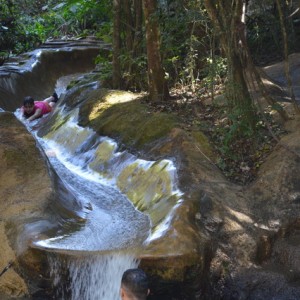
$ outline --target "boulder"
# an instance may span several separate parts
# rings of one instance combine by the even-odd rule
[[[0,171],[0,199],[1,203],[0,220],[0,249],[1,253],[0,260],[0,270],[2,270],[12,261],[12,265],[0,278],[0,294],[4,296],[7,295],[15,297],[20,297],[32,292],[28,280],[28,276],[38,265],[33,265],[25,258],[31,256],[29,249],[28,251],[29,236],[33,235],[39,220],[44,219],[47,214],[48,205],[53,193],[52,186],[46,162],[40,150],[37,148],[35,140],[22,123],[11,113],[5,112],[0,112],[0,156],[1,160]]]

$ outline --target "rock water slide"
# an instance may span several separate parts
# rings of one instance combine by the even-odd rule
[[[135,172],[146,174],[146,184],[150,185],[141,197],[146,197],[150,203],[156,197],[158,202],[165,198],[170,198],[169,209],[180,199],[180,193],[175,187],[176,171],[171,161],[165,160],[158,162],[142,160],[125,151],[119,152],[116,142],[108,138],[98,136],[92,129],[78,127],[76,109],[68,114],[64,114],[64,105],[59,103],[54,114],[61,120],[68,120],[57,130],[49,131],[45,137],[40,137],[36,129],[42,125],[46,128],[49,116],[25,125],[37,140],[50,165],[50,173],[54,188],[46,198],[51,198],[51,203],[43,199],[51,211],[38,213],[34,216],[24,217],[12,239],[18,252],[23,258],[23,264],[29,268],[30,260],[36,260],[35,252],[46,254],[50,270],[50,277],[55,287],[56,296],[68,299],[99,299],[114,300],[118,298],[121,274],[128,268],[137,266],[139,254],[149,235],[150,221],[149,216],[138,211],[124,193],[120,192],[116,183],[119,175],[131,169]],[[42,98],[46,96],[46,91],[53,91],[54,85],[62,98],[68,81],[75,75],[67,76],[70,72],[80,73],[90,70],[92,58],[96,55],[99,44],[60,42],[46,44],[43,48],[26,55],[26,59],[10,63],[2,68],[0,75],[1,79],[1,108],[5,111],[16,109],[24,95],[31,95]],[[30,286],[23,282],[23,290],[13,291],[4,284],[3,288],[9,294],[33,293]],[[103,157],[111,168],[104,170]],[[15,115],[22,121],[21,111],[17,109]],[[27,254],[26,244],[32,249],[33,253]],[[156,179],[149,181],[150,175]],[[156,185],[166,186],[157,189]],[[102,173],[96,170],[102,167]],[[164,184],[164,176],[168,182]],[[8,217],[7,222],[12,221]]]
[[[124,137],[135,138],[135,146],[152,137],[159,127],[157,115],[153,116],[133,98],[132,94],[102,90],[97,81],[80,78],[78,86],[71,89],[61,98],[57,108],[50,117],[42,119],[37,136],[33,138],[13,114],[25,94],[46,96],[52,93],[58,78],[73,73],[65,64],[65,56],[51,47],[44,50],[54,59],[54,53],[63,58],[58,65],[69,72],[57,71],[56,77],[50,69],[58,64],[48,62],[42,51],[27,55],[21,60],[1,69],[0,107],[5,111],[0,113],[0,196],[2,209],[0,213],[0,270],[14,262],[0,279],[0,294],[22,298],[27,293],[45,299],[53,297],[49,282],[57,285],[57,299],[99,298],[108,300],[116,296],[123,268],[138,265],[137,256],[152,280],[153,299],[270,299],[283,300],[300,298],[299,279],[299,156],[299,121],[296,116],[286,124],[287,134],[259,170],[257,180],[245,188],[228,182],[214,164],[215,159],[203,134],[174,126],[137,153],[154,160],[143,160],[132,154],[107,137],[121,131]],[[282,63],[267,69],[269,76],[282,83]],[[123,236],[122,225],[128,230],[127,217],[122,215],[123,207],[141,230],[134,227]],[[114,244],[107,232],[107,227],[117,230]],[[42,144],[48,157],[42,155],[36,146],[36,138]],[[48,67],[46,71],[34,57],[43,58]],[[134,127],[121,127],[129,120],[134,120]],[[291,69],[293,74],[298,74],[297,59]],[[74,52],[67,46],[65,51],[69,60]],[[91,234],[95,227],[102,232],[104,236]],[[104,224],[92,218],[95,214],[104,220]],[[46,164],[51,163],[56,169],[50,168],[51,178]],[[152,232],[147,239],[149,219]],[[43,72],[33,75],[35,67]],[[281,101],[286,101],[286,96],[278,95]],[[44,79],[47,70],[50,80]],[[76,45],[74,53],[81,53]],[[98,201],[98,192],[104,201]],[[128,243],[129,253],[123,246]],[[177,189],[177,178],[180,189],[184,194]],[[125,200],[130,199],[134,206]],[[79,73],[87,71],[80,68]],[[78,127],[78,122],[85,127]]]
[[[63,41],[50,41],[44,44],[39,48],[31,52],[25,53],[15,58],[11,58],[7,63],[0,67],[0,76],[1,80],[0,89],[0,97],[1,101],[0,106],[3,110],[9,111],[13,111],[22,104],[22,100],[26,95],[30,95],[37,99],[42,99],[52,94],[57,80],[59,77],[71,74],[91,71],[95,66],[94,61],[100,50],[109,52],[110,46],[100,41],[93,38],[88,39]]]

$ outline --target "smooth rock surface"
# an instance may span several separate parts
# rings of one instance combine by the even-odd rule
[[[36,142],[21,122],[18,121],[12,113],[4,112],[0,112],[0,156],[1,160],[0,171],[0,199],[1,203],[0,218],[0,250],[1,254],[0,259],[0,270],[3,270],[11,260],[13,265],[0,279],[0,295],[8,295],[16,297],[21,297],[31,292],[27,279],[27,275],[32,271],[33,266],[23,261],[23,257],[29,255],[28,250],[29,236],[35,234],[27,226],[35,223],[39,220],[47,218],[48,213],[48,206],[53,193],[52,186],[45,160],[40,151],[36,146]]]

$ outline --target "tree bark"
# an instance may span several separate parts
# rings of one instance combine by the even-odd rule
[[[158,20],[156,15],[157,11],[157,0],[143,0],[143,7],[145,20],[146,34],[146,46],[147,50],[148,70],[149,101],[156,102],[167,100],[169,97],[169,92],[166,79],[165,78],[165,73],[162,65],[162,61],[160,53],[160,36],[159,25]]]
[[[246,47],[243,24],[241,20],[243,9],[243,0],[224,1],[230,3],[225,3],[221,0],[204,0],[205,6],[211,19],[216,31],[220,33],[220,42],[227,59],[228,71],[228,81],[226,87],[228,101],[233,111],[238,111],[254,130],[256,117],[253,103],[247,87],[245,74],[242,70],[246,67],[244,57],[245,51],[241,50],[242,47]]]
[[[124,38],[126,47],[125,54],[126,59],[123,65],[124,73],[126,75],[124,79],[124,89],[133,89],[139,90],[138,82],[139,82],[136,70],[137,70],[136,63],[137,53],[141,53],[141,49],[137,49],[141,46],[142,30],[142,4],[141,0],[125,0],[122,4],[124,15],[122,21],[125,25],[125,29],[123,33]]]
[[[123,0],[123,4],[124,16],[123,22],[125,26],[125,33],[126,43],[126,47],[129,53],[132,53],[133,45],[133,20],[131,10],[131,0]]]
[[[142,1],[140,0],[134,0],[135,21],[134,39],[133,46],[133,56],[135,57],[139,55],[141,51],[140,44],[141,46],[142,38],[142,30],[143,14]]]
[[[121,71],[120,60],[121,38],[121,0],[113,0],[114,19],[113,28],[113,73],[112,77],[113,83],[113,88],[118,89],[122,88],[121,87]]]

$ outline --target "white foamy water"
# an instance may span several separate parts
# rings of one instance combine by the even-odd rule
[[[55,299],[66,300],[120,300],[120,283],[123,272],[129,268],[138,267],[137,254],[150,232],[150,222],[148,217],[135,209],[131,202],[119,191],[111,180],[107,180],[92,170],[86,167],[88,162],[94,155],[95,149],[84,151],[68,151],[72,139],[68,139],[68,134],[61,138],[66,141],[65,147],[53,141],[39,138],[33,128],[38,124],[38,120],[27,125],[29,129],[36,138],[48,157],[50,164],[63,186],[73,195],[74,199],[63,197],[59,200],[66,209],[75,210],[80,222],[73,219],[63,219],[58,230],[54,231],[53,237],[44,235],[42,239],[36,233],[37,239],[32,241],[32,246],[47,251],[51,277],[56,291]],[[40,222],[35,225],[31,223],[28,235],[41,227],[36,225],[45,224]],[[86,140],[94,133],[87,129]],[[108,139],[106,141],[114,147],[114,142]],[[20,117],[20,110],[15,113]]]
[[[86,251],[93,252],[97,252],[121,249],[132,247],[139,247],[149,234],[150,226],[150,222],[148,217],[135,209],[131,202],[113,186],[104,181],[100,176],[84,170],[78,166],[75,166],[69,162],[59,160],[57,156],[52,154],[48,157],[52,167],[54,167],[56,173],[65,186],[74,196],[76,205],[70,205],[69,199],[62,200],[67,207],[72,210],[76,209],[76,213],[82,220],[79,226],[73,226],[73,219],[69,223],[67,219],[61,231],[54,236],[47,239],[39,240],[33,242],[34,246],[54,251],[64,252],[68,251],[81,252]]]
[[[55,173],[59,179],[59,184],[67,189],[73,197],[62,197],[58,200],[64,208],[73,212],[78,216],[72,219],[62,217],[58,230],[51,230],[51,235],[40,237],[37,233],[37,239],[33,240],[31,246],[48,251],[49,261],[53,282],[57,291],[57,299],[68,300],[120,300],[119,294],[121,277],[126,269],[136,267],[138,263],[136,257],[143,244],[159,237],[168,229],[171,214],[167,215],[161,225],[157,227],[155,233],[150,236],[150,220],[148,216],[135,209],[124,193],[120,192],[115,179],[131,164],[133,172],[144,175],[148,170],[155,169],[148,176],[154,177],[160,169],[169,174],[168,184],[162,185],[162,195],[157,195],[155,190],[156,184],[161,184],[159,178],[150,184],[145,195],[145,202],[151,203],[152,199],[174,196],[174,203],[179,200],[181,194],[176,185],[176,168],[171,160],[163,160],[158,162],[142,160],[126,151],[118,152],[118,144],[110,138],[97,136],[95,132],[89,128],[83,128],[77,125],[78,111],[74,110],[69,114],[66,120],[61,106],[61,119],[66,121],[63,126],[58,126],[55,131],[43,138],[38,137],[35,131],[47,117],[25,124],[39,142],[44,150]],[[134,189],[134,183],[131,188],[131,179],[129,175],[125,189]],[[15,115],[22,120],[18,109]],[[30,228],[40,228],[38,225]]]
[[[85,129],[78,126],[73,118],[67,122],[67,128],[74,128],[74,132],[59,131],[55,134],[55,140],[41,138],[37,136],[35,131],[29,128],[47,155],[50,163],[63,186],[70,192],[73,197],[61,198],[59,201],[63,207],[76,213],[78,217],[78,222],[66,219],[62,222],[61,227],[54,235],[33,240],[32,246],[50,251],[63,252],[99,252],[131,248],[139,248],[147,238],[150,232],[150,222],[149,217],[137,210],[135,208],[125,195],[120,192],[114,184],[114,180],[107,180],[88,167],[88,162],[95,157],[96,148],[92,149],[86,149],[76,140],[79,139],[84,146],[86,141],[93,137],[96,134],[90,129]],[[107,138],[99,137],[97,143],[106,142],[111,144],[113,150],[116,148],[116,143],[112,140]],[[79,145],[79,147],[72,148],[72,143]],[[65,143],[57,143],[57,139],[64,142]],[[77,131],[82,134],[76,134]],[[28,126],[32,126],[31,122]]]
[[[124,271],[130,268],[134,268],[138,266],[138,262],[133,255],[121,253],[98,255],[87,257],[72,257],[65,261],[64,259],[49,255],[49,259],[51,267],[51,274],[56,289],[57,299],[84,300],[120,300],[120,288],[121,278]],[[62,283],[70,280],[69,292]],[[67,271],[64,273],[61,271],[63,270]]]

